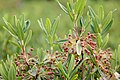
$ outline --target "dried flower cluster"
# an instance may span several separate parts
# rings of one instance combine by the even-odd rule
[[[63,47],[64,52],[63,54],[65,55],[64,58],[67,58],[67,55],[70,54],[74,54],[75,56],[75,60],[76,66],[78,62],[83,60],[83,57],[87,55],[87,57],[90,57],[92,54],[93,60],[94,58],[96,62],[92,62],[92,60],[90,59],[86,60],[86,62],[85,67],[87,64],[87,66],[91,66],[93,71],[95,67],[98,66],[99,66],[100,69],[109,76],[110,75],[111,75],[110,69],[111,71],[111,66],[110,61],[112,57],[111,49],[109,48],[105,50],[100,50],[102,49],[98,48],[96,40],[97,37],[93,34],[92,35],[89,31],[87,35],[88,36],[81,36],[83,37],[78,39],[74,37],[71,36],[73,35],[68,35],[68,41],[63,44],[62,49]],[[81,48],[79,49],[78,50],[80,51],[77,51],[77,47]],[[79,57],[80,54],[82,57]],[[87,67],[86,68],[86,70],[88,70]],[[77,45],[79,46],[76,46]]]
[[[58,73],[58,71],[56,71],[55,64],[55,57],[53,57],[50,53],[49,55],[49,51],[47,51],[48,55],[44,60],[42,64],[39,64],[38,56],[37,55],[33,57],[33,55],[31,54],[34,49],[32,48],[31,47],[30,52],[25,53],[25,51],[23,54],[23,52],[15,58],[15,63],[17,67],[16,66],[17,72],[16,76],[20,79],[25,79],[34,80],[32,79],[37,80],[38,78],[38,77],[42,79],[47,79],[45,80],[53,79],[55,74],[56,76]],[[58,54],[58,52],[55,53]]]
[[[16,76],[21,79],[31,79],[29,80],[37,78],[38,75],[40,71],[40,67],[39,67],[37,62],[35,60],[31,53],[34,49],[32,48],[31,47],[30,52],[24,53],[26,52],[21,52],[21,54],[16,57],[18,58],[15,58],[15,63],[17,67],[16,70],[17,68],[17,72]],[[33,67],[36,71],[32,71]],[[35,58],[37,58],[36,56]]]

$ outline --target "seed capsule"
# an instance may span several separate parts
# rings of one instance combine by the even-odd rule
[[[33,49],[35,48],[30,48],[31,51],[35,50]]]
[[[30,76],[29,79],[32,79],[34,77]]]
[[[26,53],[30,56],[32,56],[32,54],[30,52]]]
[[[19,66],[20,62],[16,62],[16,65]]]
[[[47,75],[51,75],[55,73],[52,72],[48,72]]]
[[[56,51],[55,54],[58,55],[58,51]]]

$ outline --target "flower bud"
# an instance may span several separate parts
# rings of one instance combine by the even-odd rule
[[[32,79],[34,77],[30,76],[29,79]]]
[[[51,75],[55,73],[53,72],[48,72],[47,75]]]
[[[30,48],[30,51],[33,51],[34,49],[35,48]]]

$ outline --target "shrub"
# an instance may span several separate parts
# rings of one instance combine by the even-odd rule
[[[6,27],[2,27],[6,30],[14,37],[16,41],[11,41],[11,43],[17,46],[21,51],[21,53],[17,53],[17,54],[10,57],[8,55],[8,59],[6,61],[2,61],[2,63],[0,66],[1,70],[0,72],[3,79],[8,80],[19,80],[23,79],[36,80],[52,80],[50,79],[57,80],[77,80],[75,79],[84,80],[112,80],[119,79],[119,75],[118,71],[120,66],[120,61],[118,57],[117,56],[115,60],[116,62],[116,68],[114,69],[111,64],[114,58],[112,55],[112,51],[110,47],[106,48],[107,43],[109,39],[109,35],[108,31],[111,27],[113,22],[113,17],[112,15],[114,11],[110,11],[106,17],[104,14],[104,10],[102,6],[99,7],[99,12],[97,15],[94,11],[89,5],[87,13],[87,15],[83,17],[84,10],[86,6],[86,0],[77,0],[75,1],[71,0],[67,3],[66,7],[64,6],[57,0],[58,3],[64,12],[68,15],[69,15],[71,20],[73,24],[73,30],[68,30],[68,34],[65,35],[65,39],[62,39],[57,36],[56,32],[58,24],[60,21],[60,16],[59,16],[52,21],[48,18],[46,19],[46,23],[44,24],[42,20],[43,19],[38,20],[40,27],[43,31],[45,34],[47,44],[48,42],[49,49],[45,50],[41,49],[37,49],[36,54],[33,54],[33,52],[34,48],[26,49],[26,47],[31,38],[32,34],[32,30],[29,30],[30,21],[24,19],[24,16],[19,17],[21,18],[14,17],[14,24],[9,23],[4,17],[3,19],[6,25]],[[119,51],[120,47],[119,46],[118,53],[120,53]]]

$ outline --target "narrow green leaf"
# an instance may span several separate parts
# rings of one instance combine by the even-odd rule
[[[23,35],[21,25],[19,20],[18,19],[18,23],[16,28],[18,33],[18,37],[21,42],[23,39]]]
[[[3,20],[8,27],[8,23],[7,20],[3,17]]]
[[[3,69],[1,67],[1,69],[0,73],[2,77],[4,80],[8,80],[8,78]]]
[[[113,21],[112,19],[106,26],[103,30],[101,34],[103,35],[105,33],[111,28]]]
[[[8,75],[5,70],[4,66],[1,64],[0,65],[0,70],[1,68],[0,73],[3,78],[3,79],[8,80],[7,74]]]
[[[89,11],[89,15],[93,18],[97,17],[97,16],[93,9],[89,6],[88,5]]]
[[[19,44],[18,43],[11,40],[9,40],[9,42],[18,47],[21,48]]]
[[[68,14],[68,12],[65,6],[62,5],[59,1],[60,0],[56,0],[63,11],[67,14]]]
[[[82,79],[78,79],[78,74],[77,74],[73,76],[71,80],[80,80]]]
[[[51,22],[49,18],[46,19],[46,24],[45,24],[47,32],[50,33],[51,29]]]
[[[16,31],[16,27],[15,29],[9,22],[8,24],[9,30],[13,31],[11,32],[15,34],[14,35],[18,36],[16,35],[18,35]]]
[[[72,30],[70,29],[69,28],[68,35],[70,34],[71,35],[72,34]]]
[[[105,37],[102,44],[102,48],[104,48],[108,42],[109,40],[109,32]]]
[[[73,0],[69,0],[70,4],[75,4],[73,3],[74,1]]]
[[[27,45],[30,40],[32,36],[32,30],[29,30],[28,36],[27,37],[25,41],[25,47]]]
[[[38,19],[38,23],[41,29],[43,30],[43,26],[41,22],[41,18],[39,21]]]
[[[56,33],[55,33],[53,37],[53,42],[54,44],[56,40],[57,41],[60,39]]]
[[[66,77],[64,78],[69,78],[65,71],[64,70],[62,64],[62,62],[59,62],[58,65],[58,67],[63,75]]]
[[[69,54],[68,53],[68,58],[67,59],[63,64],[63,66],[68,65],[70,64],[71,56],[73,55]]]
[[[38,76],[37,79],[40,80],[41,80],[40,76]]]
[[[63,39],[65,40],[60,40],[54,43],[63,43],[68,41],[68,39]]]
[[[97,66],[98,66],[96,62],[96,58],[95,58],[93,50],[90,48],[87,49],[90,51],[89,59]]]
[[[102,29],[105,29],[108,25],[108,24],[112,23],[112,18],[113,20],[112,16],[112,12],[113,13],[111,10],[103,21],[102,24]]]
[[[102,5],[99,7],[99,11],[98,15],[100,22],[104,19],[104,9]]]
[[[51,34],[53,37],[56,31],[60,20],[60,16],[58,16],[53,22],[51,30]]]
[[[3,61],[2,60],[2,65],[4,70],[5,70],[6,73],[8,73],[9,69],[5,62]]]
[[[14,27],[8,22],[7,21],[3,16],[3,19],[7,27],[6,27],[9,31],[15,35],[17,35],[17,33]]]
[[[51,46],[53,43],[53,37],[50,35],[48,35],[48,41]]]
[[[91,75],[91,80],[94,80],[94,75],[95,74]]]
[[[25,24],[24,21],[21,21],[20,26],[19,26],[21,34],[22,40],[24,39],[24,32],[23,28]],[[18,22],[19,24],[19,21]],[[24,24],[23,25],[23,23],[24,23]]]
[[[73,14],[73,10],[74,11],[71,6],[70,3],[67,2],[67,8],[69,16],[73,22],[74,20],[73,16],[74,18]]]
[[[19,18],[20,23],[22,30],[25,26],[25,19],[24,15],[21,15]]]
[[[82,80],[79,72],[78,76],[78,80]]]
[[[113,61],[111,63],[115,68],[114,69],[116,70],[118,66],[118,48],[117,50],[115,49],[114,53],[115,51],[115,55],[113,55]],[[118,45],[118,47],[119,47],[119,46]]]
[[[90,56],[89,56],[92,62],[97,66],[96,60],[94,56],[93,52],[90,48]]]
[[[83,4],[81,1],[82,5],[79,7],[78,16],[77,14],[77,19],[78,19],[80,15],[81,17],[83,13],[86,5],[87,0],[83,0]]]
[[[18,39],[18,37],[11,32],[5,27],[3,26],[4,29],[8,32],[10,32],[8,33],[16,39]]]
[[[90,80],[91,73],[90,75],[91,72],[91,68],[92,69],[90,65],[88,65],[88,69],[85,75],[87,77],[84,79],[89,80]]]
[[[100,33],[98,33],[96,34],[97,38],[97,44],[100,49],[102,43],[103,43],[102,37]]]
[[[84,22],[85,26],[85,29],[90,25],[92,20],[89,14],[89,12],[87,12],[87,17]]]
[[[37,54],[39,59],[39,63],[41,63],[43,60],[45,55],[44,55],[42,51],[38,48],[37,50]]]
[[[101,26],[99,26],[98,16],[96,14],[93,9],[89,6],[89,14],[92,19],[91,27],[93,31],[93,32],[97,33],[101,33]]]
[[[6,63],[8,63],[8,61],[11,61],[10,55],[7,55],[7,59]]]
[[[93,27],[96,33],[100,33],[101,32],[98,22],[99,21],[95,18],[93,19],[92,20]]]
[[[8,75],[8,80],[16,80],[16,70],[14,66],[12,65],[14,64],[11,64]]]
[[[62,80],[57,77],[59,76],[56,76],[55,80]]]
[[[24,33],[29,29],[30,25],[30,21],[28,19],[26,22],[25,20],[25,25],[23,29]]]
[[[68,73],[68,69],[65,67],[64,62],[62,65],[65,72],[69,77]]]
[[[17,17],[15,15],[14,18],[14,23],[15,27],[17,27],[18,21]]]
[[[68,73],[70,76],[71,71],[73,70],[74,64],[74,55],[72,53],[71,57],[70,62],[68,66]]]
[[[86,0],[78,0],[76,3],[75,9],[75,13],[80,15],[81,16],[83,12],[84,8],[86,4]]]
[[[96,33],[95,29],[94,28],[92,23],[90,26],[92,30],[92,32]]]
[[[83,17],[80,17],[80,23],[81,27],[85,27],[85,25]]]
[[[45,28],[43,23],[42,18],[39,20],[38,19],[38,23],[40,27],[44,32],[48,37],[48,34]]]
[[[120,66],[120,44],[118,47],[118,53],[116,53],[117,55],[118,61]]]
[[[74,68],[71,72],[69,79],[70,80],[72,79],[78,70],[78,68],[89,58],[86,58],[81,61],[83,62],[79,62]]]

